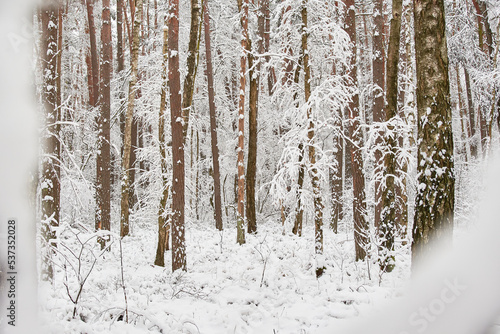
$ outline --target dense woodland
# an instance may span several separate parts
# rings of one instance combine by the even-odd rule
[[[33,188],[38,223],[41,279],[64,291],[72,302],[71,317],[91,312],[78,302],[96,263],[106,263],[113,253],[121,259],[121,286],[127,302],[123,255],[130,239],[152,250],[142,265],[172,276],[177,270],[196,273],[198,261],[191,258],[190,247],[208,247],[203,234],[219,240],[220,253],[227,244],[234,253],[248,242],[262,245],[267,233],[275,234],[272,242],[308,242],[302,251],[313,260],[307,272],[316,280],[335,269],[341,274],[327,276],[334,281],[344,280],[344,259],[378,285],[398,267],[398,257],[411,258],[412,266],[432,255],[432,240],[451,242],[454,228],[469,221],[477,189],[474,177],[498,146],[500,119],[500,72],[499,63],[500,3],[488,0],[189,0],[62,0],[45,2],[33,13],[35,87],[42,125],[39,167]],[[260,287],[265,283],[266,259],[263,248],[257,248],[264,266]],[[329,260],[339,258],[340,250],[330,242],[342,246],[342,266]],[[185,236],[194,231],[203,237],[197,241]],[[249,259],[235,257],[236,265]],[[411,272],[408,262],[400,271]]]

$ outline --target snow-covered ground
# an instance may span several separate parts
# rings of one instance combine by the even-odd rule
[[[76,296],[79,287],[69,261],[78,272],[77,251],[81,248],[72,232],[80,233],[79,238],[84,241],[91,235],[77,229],[70,231],[68,227],[60,233],[62,243],[72,246],[75,256],[64,251],[68,261],[64,275],[62,256],[55,258],[61,266],[57,268],[55,284],[41,286],[42,318],[49,333],[258,333],[311,333],[347,318],[356,317],[387,299],[394,299],[409,274],[409,251],[404,247],[397,256],[397,265],[393,272],[380,277],[376,261],[355,263],[352,234],[334,234],[328,229],[324,229],[326,274],[316,279],[313,240],[313,226],[306,225],[302,237],[282,233],[282,228],[277,222],[268,222],[259,226],[259,234],[246,236],[247,243],[241,246],[235,242],[236,234],[234,227],[227,227],[222,234],[210,226],[190,224],[186,231],[188,270],[172,274],[170,268],[170,251],[166,253],[166,268],[153,266],[156,249],[156,233],[154,228],[136,228],[133,236],[123,239],[123,279],[127,297],[129,322],[124,321],[125,300],[122,285],[119,242],[115,241],[110,252],[101,255],[94,238],[87,244],[82,256],[87,262],[83,261],[80,272],[83,278],[89,271],[91,262],[90,249],[97,255],[97,261],[84,286],[77,308],[77,316],[73,320],[73,304],[64,285],[66,281],[71,295]]]

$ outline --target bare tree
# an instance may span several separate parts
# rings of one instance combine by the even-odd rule
[[[221,199],[220,170],[219,165],[219,152],[217,134],[217,126],[215,102],[215,96],[213,74],[211,49],[210,32],[210,22],[208,0],[204,0],[203,3],[204,7],[203,11],[204,15],[205,48],[206,52],[206,69],[208,85],[208,94],[210,118],[211,142],[213,166],[214,194],[214,211],[216,224],[216,228],[221,231],[223,230]]]
[[[158,241],[155,261],[154,264],[160,266],[165,266],[164,261],[164,255],[168,241],[168,236],[169,226],[167,225],[166,208],[169,193],[168,170],[167,165],[165,133],[165,112],[166,106],[167,84],[168,45],[168,34],[167,21],[163,30],[163,50],[162,77],[162,83],[158,121],[159,126],[158,130],[159,134],[159,146],[161,159],[162,189],[162,194],[159,207],[158,216]]]
[[[316,162],[316,156],[314,143],[315,137],[315,125],[312,113],[311,107],[307,105],[307,110],[308,130],[307,134],[308,138],[308,155],[310,166],[311,164],[310,174],[313,192],[314,210],[315,236],[314,242],[315,248],[315,252],[318,256],[323,253],[323,225],[322,214],[323,208],[320,189],[320,184]],[[301,16],[302,20],[301,29],[302,58],[304,73],[304,83],[305,103],[308,104],[311,94],[311,71],[309,61],[307,21],[307,0],[302,0]],[[318,277],[322,276],[325,267],[316,267],[316,276]]]
[[[240,14],[240,21],[242,29],[241,44],[242,54],[240,60],[240,85],[238,111],[238,137],[237,160],[238,177],[237,182],[237,241],[240,245],[245,243],[244,219],[245,195],[245,182],[244,159],[244,109],[245,105],[246,67],[246,58],[245,54],[248,49],[248,16],[249,4],[248,0],[238,0],[238,7]]]
[[[353,185],[353,203],[354,233],[356,260],[363,260],[366,255],[365,247],[368,242],[368,224],[366,220],[365,183],[363,168],[363,160],[361,150],[363,138],[359,109],[359,92],[356,90],[349,104],[350,132],[350,137],[353,144],[351,148],[351,158]],[[347,13],[345,21],[345,29],[349,36],[353,47],[349,74],[352,84],[357,86],[357,67],[356,56],[357,52],[356,39],[356,22],[355,5],[354,0],[345,0],[344,2],[347,9]]]
[[[384,40],[385,42],[385,22],[383,12],[384,4],[384,0],[374,0],[374,12],[373,19],[374,23],[373,44],[373,82],[374,86],[373,95],[373,108],[372,110],[374,123],[385,121],[384,112],[384,100],[386,67],[385,64],[386,58]],[[381,217],[382,205],[382,200],[379,180],[375,180],[375,213],[374,217],[375,223],[375,227],[379,225]],[[382,153],[378,148],[375,152],[375,167],[378,171],[382,168],[383,160]],[[383,133],[378,133],[376,144],[381,144]]]
[[[124,145],[122,161],[122,178],[121,201],[120,235],[123,237],[129,234],[129,197],[130,179],[129,170],[131,166],[130,156],[132,137],[132,128],[136,91],[138,67],[139,45],[139,34],[141,26],[142,0],[136,0],[134,8],[136,8],[136,12],[134,16],[134,21],[132,46],[131,61],[131,71],[129,83],[129,87],[127,111],[125,119],[124,141]]]
[[[390,133],[386,138],[386,143],[388,150],[384,158],[384,172],[385,186],[382,191],[382,202],[383,206],[379,228],[379,234],[381,238],[381,246],[379,250],[380,262],[380,267],[382,271],[391,272],[394,266],[392,252],[394,247],[394,232],[397,225],[397,215],[398,201],[395,181],[397,164],[396,158],[397,142],[394,133]],[[397,115],[398,89],[398,66],[399,60],[400,38],[402,7],[402,0],[392,0],[392,15],[388,50],[387,57],[387,104],[385,110],[386,121],[390,122],[394,120]],[[389,123],[389,129],[394,131],[394,123]]]

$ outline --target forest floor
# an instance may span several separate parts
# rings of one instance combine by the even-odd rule
[[[56,268],[54,283],[40,282],[41,318],[46,332],[51,334],[84,333],[263,333],[314,333],[343,327],[348,319],[366,318],[384,308],[386,304],[402,296],[410,275],[410,246],[397,243],[395,271],[380,275],[374,248],[368,261],[355,262],[352,220],[348,216],[339,226],[340,233],[334,234],[326,225],[324,229],[324,257],[320,261],[326,268],[324,275],[318,279],[315,274],[317,260],[314,255],[314,225],[305,223],[302,238],[290,233],[291,227],[283,235],[283,227],[275,220],[259,222],[257,235],[246,235],[246,244],[239,246],[236,242],[236,227],[228,223],[223,232],[217,231],[211,222],[188,222],[186,228],[187,272],[171,272],[171,252],[165,252],[165,267],[154,266],[157,241],[157,229],[154,215],[137,214],[131,215],[133,231],[120,242],[117,235],[112,236],[111,250],[101,252],[94,233],[88,230],[88,224],[64,223],[59,227],[57,255],[52,258]],[[478,202],[483,195],[483,168],[479,165],[474,168],[458,168],[455,203],[455,239],[467,235],[478,212]],[[120,230],[115,221],[112,230]],[[80,287],[81,293],[74,308]]]
[[[192,223],[187,226],[186,235],[188,271],[171,273],[170,250],[166,254],[166,267],[153,266],[156,250],[156,232],[151,223],[149,228],[137,226],[133,235],[122,240],[123,282],[119,241],[113,242],[110,252],[101,253],[93,235],[66,225],[60,233],[60,242],[73,250],[73,254],[62,250],[55,260],[60,262],[56,269],[55,283],[41,286],[42,320],[49,333],[292,333],[313,333],[344,319],[358,316],[389,299],[394,299],[409,275],[409,247],[402,247],[396,257],[396,267],[393,272],[380,276],[376,260],[355,263],[353,235],[343,233],[336,234],[325,228],[324,245],[324,263],[327,269],[323,277],[316,278],[312,226],[305,225],[303,237],[283,233],[279,223],[268,222],[260,225],[258,234],[246,236],[246,244],[239,246],[236,242],[236,229],[230,226],[221,233],[212,227]],[[88,273],[88,279],[84,284],[73,319],[74,305],[69,297],[68,290],[74,301],[82,281]],[[76,240],[76,233],[81,241],[90,239],[79,256],[82,245]],[[127,304],[125,300],[122,282],[125,287]],[[128,324],[126,317],[124,309],[128,309]]]

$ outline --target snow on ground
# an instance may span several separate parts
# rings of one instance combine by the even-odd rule
[[[56,258],[57,267],[55,284],[42,284],[40,295],[44,325],[48,333],[310,333],[348,318],[362,315],[388,299],[394,299],[409,275],[409,254],[407,248],[397,255],[397,266],[393,272],[379,277],[376,261],[355,263],[352,235],[336,234],[325,228],[325,254],[326,272],[320,279],[316,279],[312,226],[306,225],[302,238],[291,234],[283,235],[281,226],[274,222],[259,225],[259,234],[246,236],[247,243],[241,246],[236,243],[236,229],[228,226],[222,234],[212,227],[189,223],[186,231],[188,271],[171,274],[170,251],[166,253],[166,268],[153,266],[156,250],[156,232],[154,228],[136,228],[134,235],[123,239],[123,271],[128,307],[128,324],[124,320],[125,301],[122,287],[119,240],[114,241],[111,251],[98,256],[95,267],[90,271],[90,252],[84,251],[82,265],[78,267],[79,244],[68,226],[60,232],[61,243],[70,245],[75,255],[67,255],[66,276],[61,255]],[[73,262],[75,270],[79,269],[83,277],[90,272],[78,303],[76,319],[72,319],[73,307],[64,284],[66,281],[73,299],[77,294],[79,286],[68,262]],[[95,254],[100,254],[94,238],[85,247],[92,247]],[[83,231],[78,235],[82,241],[90,236]]]

